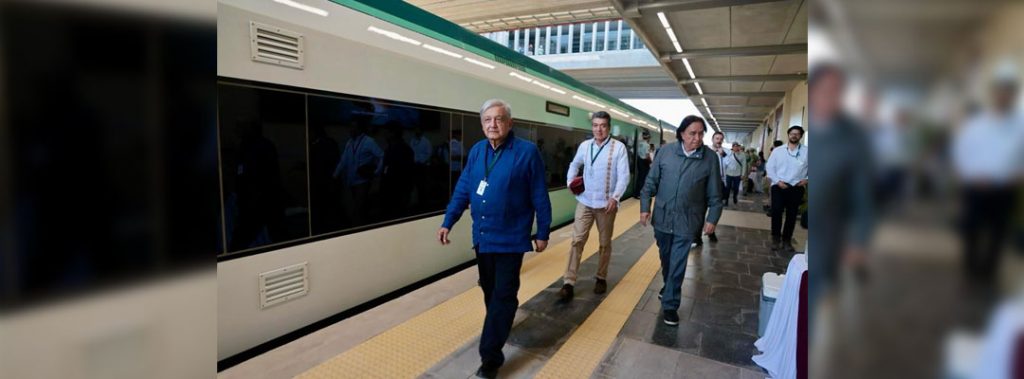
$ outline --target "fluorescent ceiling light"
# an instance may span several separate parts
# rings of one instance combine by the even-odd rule
[[[695,79],[695,76],[691,66],[687,58],[685,58],[682,60],[687,71],[691,79]]]
[[[546,89],[550,89],[551,87],[552,86],[548,85],[536,80],[532,80],[532,83]]]
[[[682,49],[678,41],[673,40],[675,41],[672,41],[675,49],[676,49],[677,53],[682,53]]]
[[[527,76],[519,74],[520,73],[514,72],[510,72],[509,75],[511,76],[527,82],[531,82],[534,80],[533,79]]]
[[[701,86],[699,82],[694,82],[695,85],[700,95],[704,95],[704,93]]]
[[[325,10],[307,5],[296,2],[292,0],[273,0],[274,2],[315,14],[325,17],[330,14]]]
[[[494,69],[496,67],[492,65],[472,58],[466,57],[462,58],[467,61],[476,65],[490,69]]]
[[[706,100],[706,98],[701,98],[701,100],[703,104],[707,109],[709,106]]]
[[[670,26],[666,17],[664,13],[662,12],[658,12],[657,15],[661,22],[664,28],[670,28]]]
[[[422,47],[426,48],[426,49],[452,57],[457,59],[462,58],[462,55],[452,52],[442,48],[427,44],[423,44]]]
[[[422,43],[414,39],[406,37],[398,33],[378,28],[374,26],[370,26],[367,30],[375,33],[380,34],[399,41],[411,44],[418,46],[422,45]]]

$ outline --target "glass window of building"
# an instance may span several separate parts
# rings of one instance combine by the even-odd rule
[[[593,51],[593,39],[594,23],[587,23],[582,25],[583,29],[582,34],[582,40],[583,40],[581,52],[589,52]]]
[[[620,21],[621,25],[621,40],[619,44],[621,50],[625,50],[630,49],[631,43],[633,36],[633,32],[630,26],[625,22]]]
[[[570,37],[571,43],[569,53],[576,53],[581,52],[581,43],[582,25],[569,25]]]
[[[548,41],[546,50],[546,54],[558,54],[558,41],[559,39],[557,27],[555,29],[548,25],[546,32],[547,37],[548,35]]]
[[[594,51],[605,51],[606,32],[607,22],[602,21],[596,23],[596,39],[595,44]]]
[[[569,30],[570,26],[566,25],[558,25],[559,44],[558,51],[561,54],[567,54],[570,46]]]
[[[548,49],[546,49],[548,38],[547,29],[536,28],[535,32],[537,36],[537,42],[535,45],[535,55],[544,55]]]
[[[634,36],[633,41],[633,49],[643,49],[644,47],[642,40],[638,34],[637,36],[635,31],[630,31],[632,32]]]
[[[619,21],[612,21],[609,23],[608,39],[608,50],[618,50],[619,46],[618,39],[620,34],[619,32],[619,28],[621,25],[621,20]]]

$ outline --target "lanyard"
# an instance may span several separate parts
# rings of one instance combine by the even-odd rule
[[[487,164],[488,156],[491,154],[485,154],[485,174],[484,181],[486,182],[489,177],[489,175],[493,168],[496,164],[500,157],[504,149],[500,146],[494,155],[495,157],[493,162]]]
[[[797,149],[796,155],[789,153],[789,150],[787,146],[786,150],[788,155],[795,158],[799,158],[802,145],[803,144],[798,144]]]
[[[599,156],[604,147],[607,146],[610,141],[611,140],[606,140],[604,144],[599,148],[597,153],[595,155],[593,152],[594,143],[597,141],[595,140],[590,146],[591,163],[591,167],[593,167],[595,160],[596,162],[596,157]]]

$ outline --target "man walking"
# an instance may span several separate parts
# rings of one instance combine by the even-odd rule
[[[656,157],[641,194],[641,210],[640,221],[643,226],[653,219],[656,242],[659,248],[664,286],[661,292],[663,323],[674,326],[679,324],[678,310],[681,300],[681,286],[685,273],[691,240],[701,229],[712,234],[722,213],[720,168],[716,152],[701,143],[707,126],[700,116],[686,116],[677,131],[679,143],[666,145]],[[653,218],[651,211],[651,196],[656,196]]]
[[[444,245],[450,242],[448,238],[451,229],[468,206],[472,207],[472,235],[486,311],[486,315],[479,347],[482,363],[476,374],[484,378],[494,378],[504,361],[502,349],[509,335],[518,304],[519,276],[524,253],[531,250],[543,252],[547,245],[551,220],[551,207],[544,175],[545,171],[538,148],[531,142],[515,137],[512,131],[511,107],[503,100],[493,99],[485,102],[480,111],[482,126],[486,139],[475,144],[470,151],[446,212],[444,221],[437,233],[438,240]],[[534,221],[536,215],[537,232],[531,247],[530,234]]]
[[[609,137],[611,117],[607,112],[599,111],[591,116],[593,138],[581,143],[567,173],[567,184],[576,178],[581,166],[583,171],[584,192],[576,195],[577,203],[574,220],[573,237],[567,268],[563,278],[563,286],[558,295],[564,302],[572,299],[583,249],[588,239],[592,224],[597,221],[600,245],[599,250],[599,263],[593,293],[604,294],[607,288],[606,278],[611,255],[611,240],[615,217],[617,213],[619,200],[623,196],[630,179],[628,156],[625,144]]]

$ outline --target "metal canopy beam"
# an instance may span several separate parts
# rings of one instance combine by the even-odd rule
[[[718,93],[706,92],[702,95],[691,95],[692,98],[711,97],[770,97],[781,98],[785,96],[785,92],[781,91],[766,91],[764,92],[724,92]]]
[[[805,43],[799,43],[795,44],[771,45],[720,48],[698,49],[687,50],[682,53],[661,54],[659,59],[664,62],[669,62],[686,58],[725,57],[760,56],[775,55],[798,54],[806,54],[809,46]]]
[[[723,76],[706,76],[695,79],[685,79],[680,81],[680,84],[691,84],[695,82],[727,82],[731,81],[750,82],[775,81],[788,81],[807,80],[807,73],[803,74],[764,75],[745,75]]]
[[[623,17],[632,18],[638,18],[645,14],[655,14],[658,12],[669,12],[694,10],[746,5],[773,2],[782,1],[780,0],[659,0],[641,3],[640,0],[634,0],[622,5],[624,5]]]

